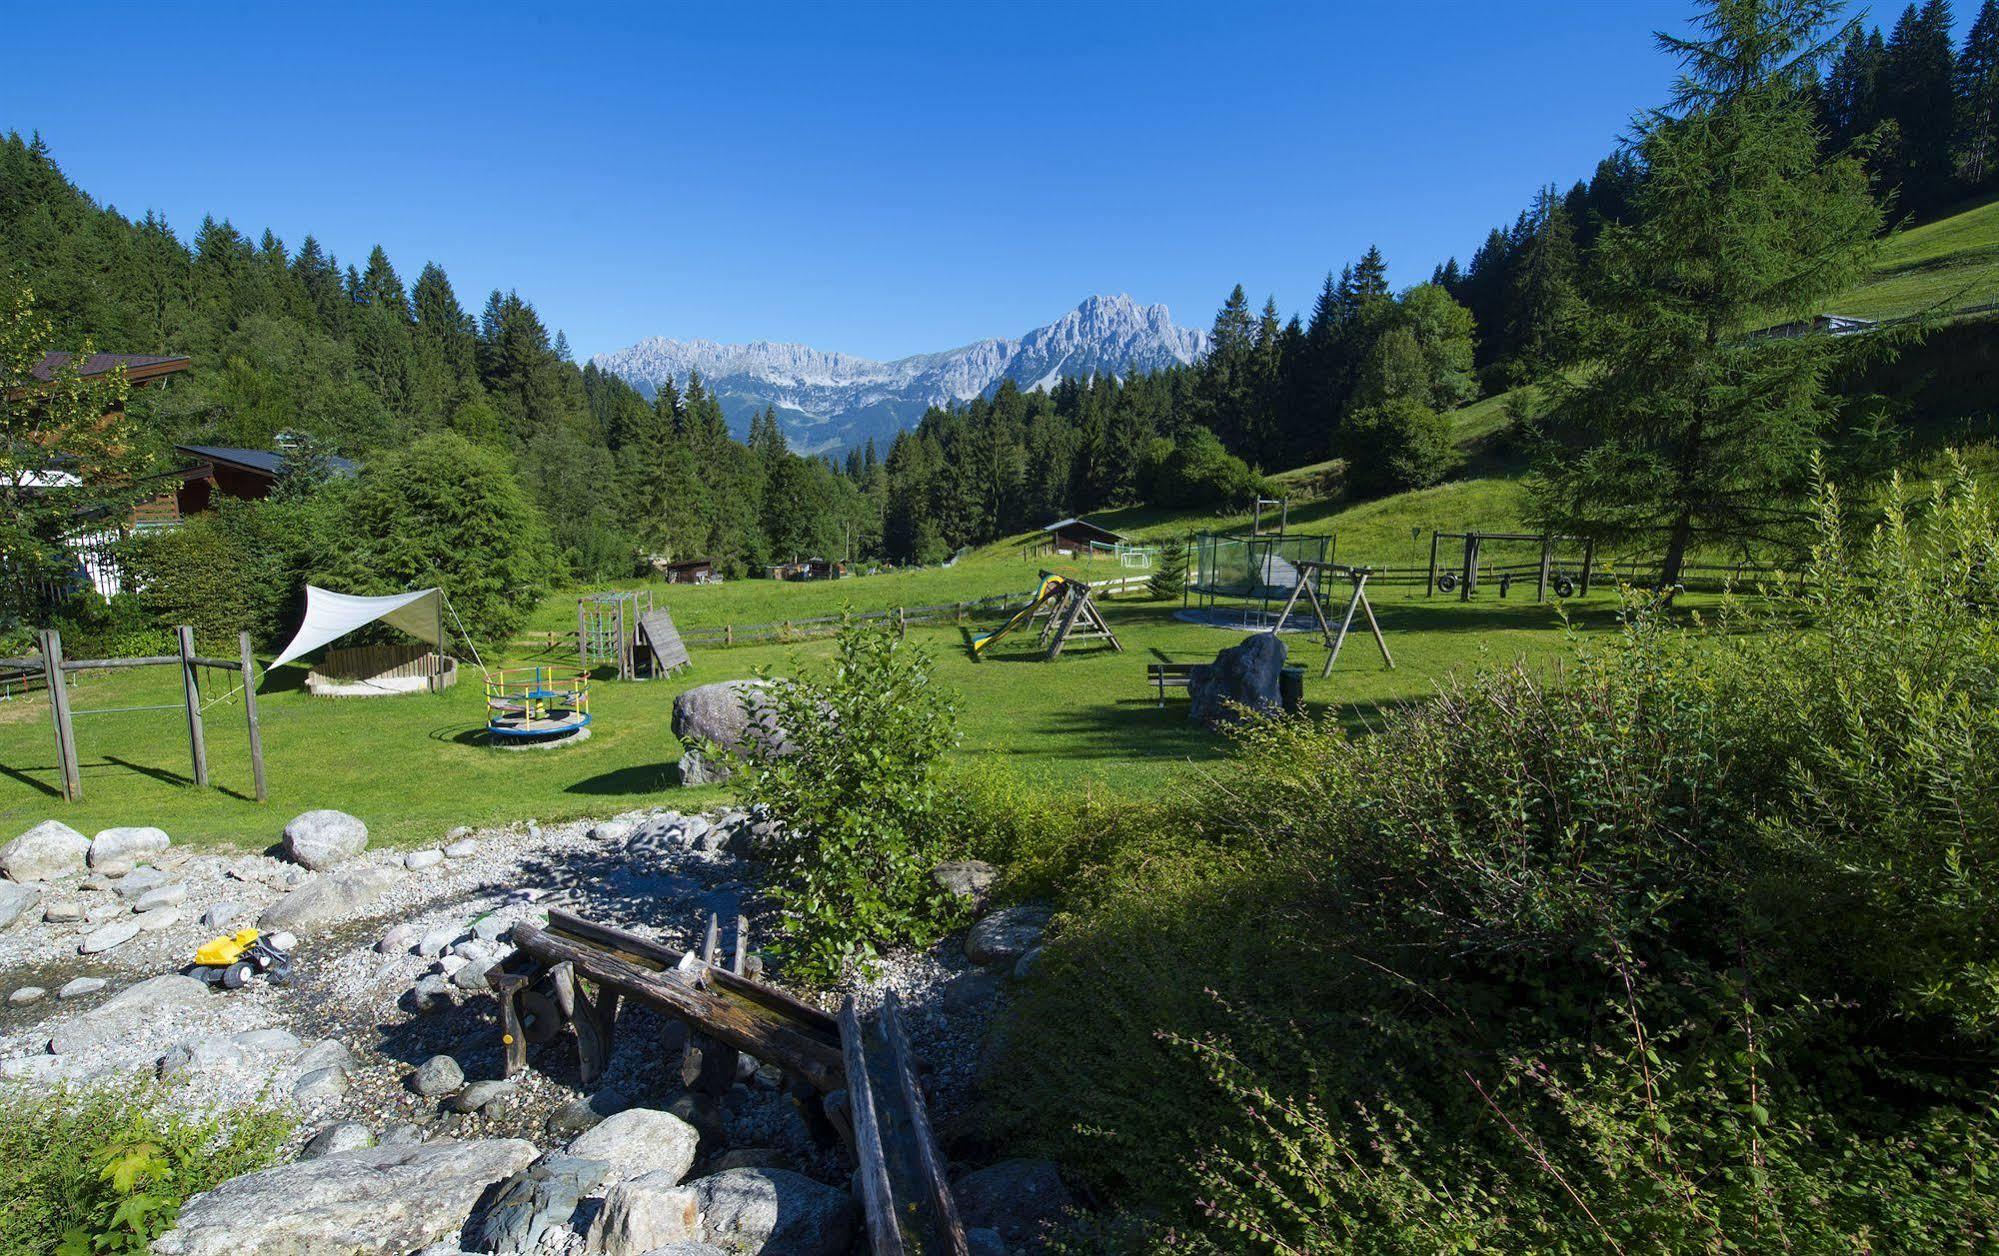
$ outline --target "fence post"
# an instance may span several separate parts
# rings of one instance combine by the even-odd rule
[[[62,666],[62,650],[59,631],[46,630],[41,634],[46,682],[50,696],[64,799],[70,802],[81,801],[80,775],[73,726]]]
[[[898,639],[906,638],[906,632],[907,624],[905,608],[899,606],[897,609],[897,623]]]
[[[241,675],[246,711],[249,750],[253,775],[255,799],[261,803],[267,800],[266,778],[261,741],[259,720],[256,702],[256,676],[250,634],[246,631],[239,634]]]
[[[194,660],[194,641],[191,627],[183,625],[176,629],[183,682],[183,689],[195,785],[206,787],[209,783],[197,672]]]

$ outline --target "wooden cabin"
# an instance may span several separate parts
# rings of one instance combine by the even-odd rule
[[[800,581],[832,579],[843,577],[848,572],[845,564],[822,558],[814,557],[774,565],[769,568],[769,577],[775,580]]]
[[[707,584],[716,581],[712,561],[706,557],[665,562],[654,561],[654,568],[664,574],[667,584]]]
[[[179,473],[181,481],[174,495],[175,515],[182,518],[210,509],[218,495],[243,500],[262,500],[270,495],[284,470],[285,455],[281,452],[245,448],[196,445],[176,445],[174,451],[194,461]],[[360,470],[357,462],[329,455],[324,461],[334,477],[352,476]]]
[[[1080,518],[1068,518],[1048,525],[1041,530],[1050,549],[1056,554],[1089,557],[1094,547],[1109,547],[1129,541],[1124,535],[1088,522]]]

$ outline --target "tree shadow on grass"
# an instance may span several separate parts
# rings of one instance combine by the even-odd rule
[[[648,794],[678,786],[681,782],[677,763],[658,763],[630,766],[605,772],[573,783],[564,788],[566,793],[594,796],[615,796]]]

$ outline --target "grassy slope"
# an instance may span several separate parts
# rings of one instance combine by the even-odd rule
[[[1999,198],[1946,218],[1905,231],[1886,245],[1876,263],[1873,278],[1828,306],[1834,312],[1872,318],[1897,317],[1931,309],[1950,310],[1999,300]]]

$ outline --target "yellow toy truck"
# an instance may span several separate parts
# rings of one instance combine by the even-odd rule
[[[239,989],[254,975],[262,974],[269,982],[283,984],[292,976],[290,952],[296,941],[291,934],[280,932],[262,936],[256,928],[247,928],[232,935],[214,939],[198,947],[190,974],[210,983],[228,989]]]

